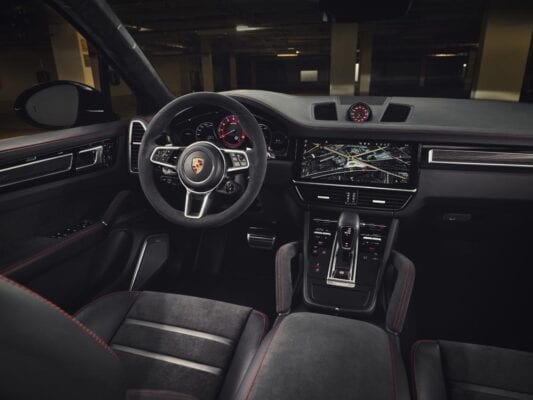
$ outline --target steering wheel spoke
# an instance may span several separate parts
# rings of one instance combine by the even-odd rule
[[[210,198],[212,191],[204,193],[198,193],[187,189],[186,192],[184,210],[184,216],[188,218],[195,219],[199,219],[203,217],[207,212],[209,208],[210,202]]]
[[[156,165],[168,168],[177,171],[177,162],[179,155],[185,147],[177,146],[158,146],[153,149],[150,158],[150,162]]]
[[[220,148],[221,151],[229,157],[229,161],[226,167],[226,172],[229,173],[242,172],[248,170],[250,166],[250,162],[249,157],[247,151],[241,150],[232,149]]]

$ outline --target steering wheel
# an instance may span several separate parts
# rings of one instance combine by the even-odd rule
[[[191,228],[206,228],[220,226],[233,220],[242,214],[252,203],[259,193],[265,177],[267,164],[267,148],[261,129],[252,113],[236,100],[225,95],[208,92],[198,92],[179,97],[164,106],[151,120],[143,137],[139,154],[139,176],[142,189],[149,202],[159,214],[172,223]],[[237,116],[243,130],[252,143],[252,147],[245,150],[223,148],[207,141],[199,141],[186,146],[159,146],[157,142],[176,115],[190,107],[206,105],[221,108]],[[186,190],[184,210],[179,210],[169,204],[158,190],[154,170],[155,165],[168,168],[177,173],[180,182]],[[213,205],[215,191],[222,189],[234,174],[246,174],[247,184],[241,196],[227,208],[217,213],[210,214],[209,210]]]

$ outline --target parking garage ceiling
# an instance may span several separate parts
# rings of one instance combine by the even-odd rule
[[[109,0],[109,3],[143,49],[150,55],[168,56],[198,54],[208,46],[213,53],[227,53],[244,54],[255,57],[267,57],[289,51],[297,51],[302,56],[328,56],[330,52],[330,25],[323,22],[315,0],[272,0],[268,1],[246,0]],[[374,54],[406,51],[419,53],[467,51],[478,44],[484,5],[484,0],[414,0],[408,14],[402,17],[362,24],[360,30],[374,30]],[[48,40],[40,8],[37,1],[7,0],[1,11],[0,46],[34,45]]]

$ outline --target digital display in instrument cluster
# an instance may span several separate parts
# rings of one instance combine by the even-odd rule
[[[367,142],[348,143],[305,140],[300,151],[300,163],[299,178],[303,180],[330,183],[400,187],[411,186],[413,177],[413,159],[416,155],[415,147],[411,144]]]

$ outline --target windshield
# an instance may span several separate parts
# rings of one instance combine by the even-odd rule
[[[531,17],[526,21],[510,21],[511,28],[501,26],[502,15],[510,12],[507,4],[502,12],[493,1],[414,0],[406,14],[387,19],[350,23],[325,22],[316,2],[304,0],[251,1],[189,0],[172,2],[152,1],[110,0],[111,6],[136,40],[170,89],[177,95],[199,90],[259,89],[306,95],[345,95],[414,96],[493,99],[528,102],[531,98],[531,68],[528,63],[531,38]],[[498,85],[503,68],[515,82],[510,87]],[[512,11],[517,15],[525,14],[521,9]]]

